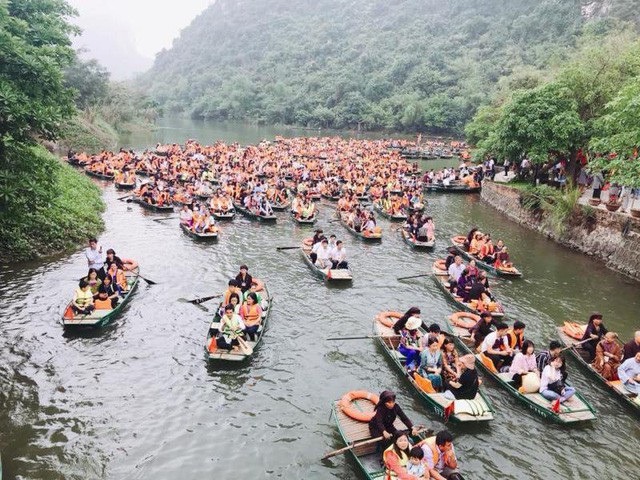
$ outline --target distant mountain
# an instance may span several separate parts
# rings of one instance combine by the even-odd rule
[[[331,127],[389,128],[399,130],[460,131],[476,110],[494,94],[501,79],[514,73],[543,68],[550,61],[565,58],[586,29],[613,29],[617,18],[638,22],[637,0],[606,0],[591,2],[576,0],[218,0],[183,30],[171,49],[158,53],[152,68],[139,79],[140,84],[168,111],[183,112],[194,117],[249,120],[262,122]]]

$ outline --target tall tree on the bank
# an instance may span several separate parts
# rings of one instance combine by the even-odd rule
[[[32,143],[35,135],[47,139],[55,139],[60,122],[74,113],[73,92],[64,86],[62,69],[70,64],[75,55],[71,45],[70,35],[78,29],[67,22],[67,18],[76,13],[64,0],[8,0],[0,3],[0,154],[12,143]]]

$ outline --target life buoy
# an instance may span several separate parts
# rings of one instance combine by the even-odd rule
[[[566,335],[572,338],[577,340],[581,340],[584,334],[586,327],[585,325],[581,325],[575,322],[564,322],[562,330]]]
[[[444,259],[439,259],[441,260],[437,260],[434,262],[434,266],[438,269],[444,271],[446,271],[446,263]]]
[[[256,292],[259,292],[264,291],[264,283],[260,280],[256,278],[252,279],[252,285],[256,285]]]
[[[454,244],[464,244],[464,242],[468,239],[464,236],[460,235],[452,237],[452,240]]]
[[[343,396],[339,402],[339,406],[344,414],[353,419],[362,422],[369,422],[376,413],[374,411],[368,412],[364,412],[356,408],[353,404],[354,401],[360,399],[369,401],[375,405],[379,402],[379,397],[376,395],[370,392],[362,390],[363,391],[350,391]]]
[[[313,246],[313,238],[307,238],[303,240],[303,244],[306,246],[310,247]]]
[[[390,311],[384,311],[377,314],[377,319],[380,323],[386,327],[391,328],[395,325],[395,323],[398,319],[402,317],[402,313],[398,312]]]
[[[124,266],[124,270],[126,270],[130,271],[135,269],[138,268],[138,264],[135,260],[129,259],[122,259],[122,260]]]
[[[450,322],[454,325],[461,328],[469,329],[475,326],[481,317],[475,314],[467,312],[457,312],[452,314],[449,318]]]

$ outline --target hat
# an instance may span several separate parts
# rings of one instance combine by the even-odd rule
[[[595,319],[602,319],[603,317],[603,315],[601,313],[597,312],[593,312],[589,318],[589,322],[591,322]]]
[[[410,330],[414,330],[419,328],[422,324],[422,323],[421,319],[415,316],[410,316],[405,325],[406,329]]]

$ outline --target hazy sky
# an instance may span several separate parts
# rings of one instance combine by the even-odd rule
[[[66,0],[78,10],[79,16],[73,21],[83,29],[83,36],[74,42],[77,47],[85,47],[91,52],[86,56],[96,58],[112,72],[114,78],[119,79],[127,77],[134,73],[146,70],[150,65],[156,53],[162,49],[170,47],[172,42],[187,25],[214,0]]]

